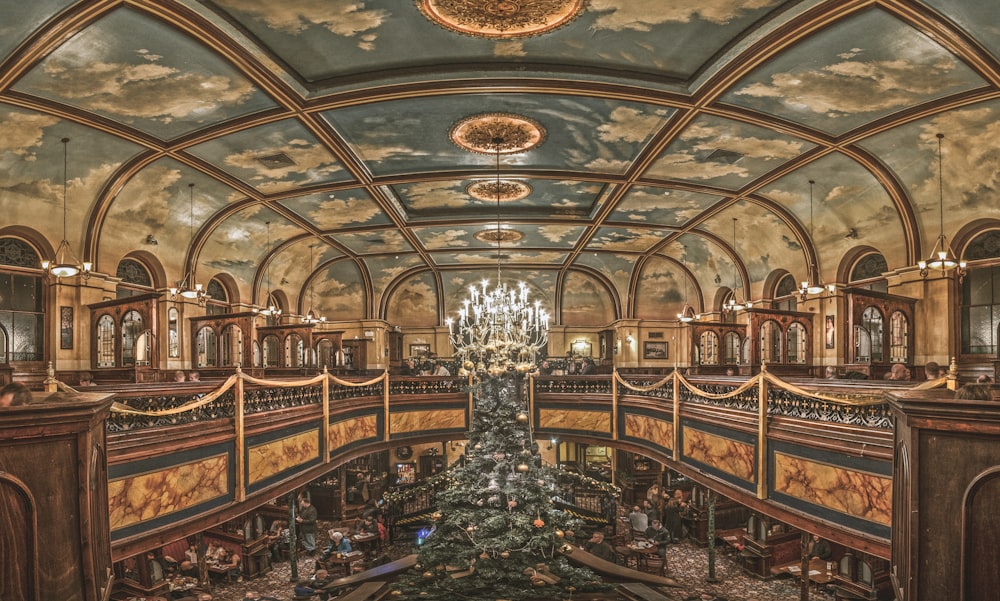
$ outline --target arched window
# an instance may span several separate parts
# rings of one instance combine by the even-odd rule
[[[786,333],[786,363],[793,364],[806,364],[808,343],[806,328],[803,325],[797,322],[793,322],[789,326]]]
[[[0,324],[0,364],[5,364],[9,363],[9,338],[5,328]]]
[[[907,317],[901,311],[896,311],[891,314],[889,326],[890,342],[890,363],[908,363],[909,333],[909,325]]]
[[[131,367],[137,365],[137,341],[144,329],[141,313],[133,310],[128,312],[123,316],[121,325],[122,347],[122,367]]]
[[[257,368],[261,367],[262,357],[261,347],[258,341],[254,340],[252,344],[253,360],[253,367]]]
[[[705,331],[700,335],[699,351],[700,365],[719,365],[718,352],[718,336],[715,332],[709,331]]]
[[[120,299],[129,297],[148,292],[153,288],[153,280],[147,267],[139,261],[129,258],[124,258],[119,263],[116,272],[116,277],[121,279],[116,290],[116,297]]]
[[[278,337],[275,335],[267,335],[263,341],[263,368],[279,367],[279,351],[280,345]]]
[[[241,328],[235,324],[230,324],[223,330],[222,337],[222,366],[242,366],[243,362],[243,337]]]
[[[197,367],[217,367],[217,337],[216,333],[211,327],[205,326],[198,330],[196,339],[197,347],[197,352],[196,363]]]
[[[171,307],[168,311],[168,355],[171,359],[180,357],[179,324],[179,313],[176,307]]]
[[[962,282],[961,333],[963,354],[997,354],[1000,323],[1000,265],[990,264],[970,268]],[[980,234],[969,243],[963,254],[964,258],[969,261],[975,261],[1000,258],[1000,231],[992,230]]]
[[[39,255],[31,245],[21,239],[8,237],[0,239],[0,323],[7,333],[8,362],[43,360],[45,343],[43,281],[40,271],[41,265]],[[40,270],[33,274],[26,270]]]
[[[855,349],[855,361],[861,363],[868,363],[872,362],[879,363],[883,362],[883,335],[884,317],[876,307],[870,306],[863,311],[861,324],[856,326]]]
[[[794,277],[790,274],[785,274],[779,281],[775,289],[773,308],[778,310],[789,311],[793,311],[797,310],[797,295],[798,289]]]
[[[848,278],[852,287],[881,292],[888,292],[888,283],[882,274],[888,271],[888,264],[882,255],[878,253],[869,253],[859,258],[855,263]]]
[[[115,367],[116,363],[115,350],[116,346],[115,342],[116,324],[114,318],[110,315],[103,315],[98,319],[97,330],[97,350],[96,367],[100,368]]]
[[[231,313],[229,294],[226,288],[218,278],[212,278],[209,282],[206,288],[206,315],[216,315]]]
[[[728,365],[733,365],[741,363],[740,358],[741,341],[738,333],[730,331],[725,334],[723,338],[723,364]]]
[[[780,326],[775,320],[767,320],[762,323],[760,327],[760,347],[761,351],[760,356],[761,362],[775,363],[781,361],[781,343],[782,331]]]
[[[285,365],[288,367],[304,367],[304,344],[302,338],[298,334],[292,333],[287,336],[285,340]]]

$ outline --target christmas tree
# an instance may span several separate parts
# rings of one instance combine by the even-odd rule
[[[493,601],[531,599],[570,599],[576,591],[601,590],[607,588],[592,571],[572,566],[565,556],[573,551],[567,540],[582,526],[579,520],[553,506],[553,499],[568,474],[542,464],[536,443],[532,440],[528,416],[519,390],[522,378],[513,371],[498,375],[485,376],[474,386],[474,412],[464,464],[458,463],[442,476],[445,484],[435,495],[436,507],[431,530],[419,550],[417,566],[398,580],[396,593],[406,599]]]

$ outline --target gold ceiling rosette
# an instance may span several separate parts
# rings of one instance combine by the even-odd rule
[[[521,38],[542,35],[569,23],[583,12],[586,0],[416,0],[417,7],[431,21],[448,30],[474,37],[500,39]]]

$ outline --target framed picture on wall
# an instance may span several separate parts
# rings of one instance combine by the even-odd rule
[[[71,306],[61,306],[59,315],[60,319],[60,349],[73,349],[73,330],[74,308]]]
[[[668,342],[657,342],[645,341],[643,348],[643,359],[668,359]]]
[[[430,344],[409,344],[409,357],[428,357],[430,354]]]
[[[835,348],[835,319],[833,315],[825,315],[825,349],[831,349]]]
[[[583,340],[577,340],[572,343],[570,351],[570,354],[584,357],[588,357],[592,356],[592,345],[589,341]]]

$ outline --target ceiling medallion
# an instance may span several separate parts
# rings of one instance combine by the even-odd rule
[[[473,235],[476,239],[489,244],[512,244],[520,241],[524,238],[524,234],[519,231],[507,228],[496,229],[496,228],[479,231]]]
[[[471,183],[466,189],[467,193],[472,197],[478,200],[492,202],[508,202],[520,200],[529,196],[532,191],[531,186],[523,182],[511,180],[489,180]]]
[[[471,116],[461,120],[452,127],[448,137],[461,148],[476,153],[493,155],[519,153],[538,147],[545,140],[546,131],[537,121],[520,115],[500,113],[489,113]]]
[[[562,26],[576,18],[583,10],[586,0],[416,0],[417,6],[428,19],[446,29],[474,37],[498,39],[522,38],[544,34]]]

